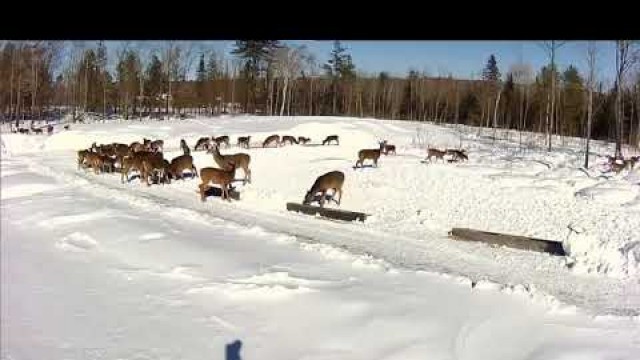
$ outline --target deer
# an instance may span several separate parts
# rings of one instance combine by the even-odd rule
[[[447,155],[452,155],[452,160],[456,161],[460,160],[467,161],[468,159],[468,155],[467,157],[466,152],[464,149],[460,150],[454,149],[446,149],[445,151]]]
[[[384,146],[385,146],[384,142],[379,142],[380,146],[379,149],[363,149],[358,152],[358,160],[356,161],[355,168],[358,168],[358,164],[360,164],[360,167],[363,167],[363,161],[367,159],[373,160],[374,166],[378,167],[377,163],[379,158],[380,158],[381,154],[384,150]]]
[[[18,133],[23,134],[29,134],[29,129],[23,128],[18,128]]]
[[[384,145],[384,150],[383,154],[386,156],[387,155],[391,152],[393,152],[394,156],[396,153],[396,149],[395,145],[389,144],[387,144],[387,140],[385,140],[383,141]]]
[[[211,139],[207,137],[201,137],[196,143],[195,148],[194,146],[194,151],[203,150],[208,150],[210,147],[210,143]]]
[[[202,202],[206,202],[205,193],[210,183],[220,185],[222,193],[221,198],[230,201],[228,189],[235,177],[236,164],[234,162],[230,162],[224,169],[209,167],[205,167],[200,170],[200,178],[202,182],[199,186],[199,191]]]
[[[249,149],[250,145],[250,140],[251,136],[248,136],[244,137],[238,137],[237,144],[240,147],[244,147],[248,149]]]
[[[322,145],[330,144],[331,141],[335,141],[338,146],[339,144],[339,136],[337,135],[331,135],[324,138],[326,139],[322,141]]]
[[[166,169],[171,177],[177,179],[183,179],[183,170],[190,170],[197,178],[198,174],[197,169],[193,163],[193,158],[190,154],[185,154],[177,157],[172,160]]]
[[[65,125],[64,128],[64,130],[69,130],[70,129],[70,125]]]
[[[141,174],[144,179],[144,181],[148,186],[152,185],[149,182],[149,177],[153,175],[155,172],[159,172],[159,182],[166,183],[167,181],[167,177],[166,164],[165,160],[160,152],[151,152],[150,155],[144,156],[142,158],[142,169]]]
[[[431,157],[436,157],[436,161],[438,159],[441,159],[444,163],[444,155],[446,155],[446,152],[433,148],[429,148],[427,151],[427,158],[425,158],[431,162]]]
[[[130,171],[136,169],[140,174],[141,182],[144,182],[145,175],[144,172],[143,161],[148,157],[160,157],[162,160],[162,153],[154,153],[146,151],[139,151],[137,152],[132,152],[128,155],[123,158],[121,168],[121,183],[124,183],[125,175],[128,181]]]
[[[263,148],[266,147],[272,143],[275,143],[275,147],[281,146],[280,145],[280,136],[278,135],[271,135],[265,139],[262,146]]]
[[[77,169],[80,169],[84,164],[88,154],[92,151],[88,150],[79,150],[77,153]]]
[[[43,134],[43,132],[42,128],[31,128],[31,131],[35,134]]]
[[[54,130],[54,127],[52,125],[48,125],[47,128],[47,133],[48,135],[52,135]]]
[[[281,143],[284,145],[287,143],[285,142],[289,142],[290,145],[294,144],[298,144],[299,143],[297,139],[295,137],[287,135],[286,135],[282,137],[282,139]]]
[[[342,188],[345,176],[343,172],[339,171],[331,171],[320,176],[316,179],[311,188],[306,194],[303,201],[303,205],[308,205],[315,200],[315,195],[319,192],[323,192],[319,201],[320,208],[324,206],[325,198],[327,190],[332,189],[333,191],[333,199],[339,191],[340,195],[337,201],[334,199],[338,205],[340,205],[342,194]]]
[[[224,135],[226,136],[215,137],[217,138],[212,137],[212,141],[216,143],[219,147],[221,144],[225,144],[225,147],[229,147],[230,145],[229,136],[228,136]]]
[[[99,174],[99,171],[102,167],[102,160],[99,154],[94,152],[87,152],[85,154],[83,162],[86,162],[88,166],[92,168],[95,174]]]
[[[163,150],[164,141],[162,140],[156,140],[149,143],[149,149],[155,152],[162,152]]]
[[[242,168],[245,174],[243,181],[243,183],[251,183],[251,171],[249,168],[251,157],[247,154],[243,153],[239,153],[228,155],[224,155],[220,154],[218,146],[214,145],[209,152],[213,155],[214,162],[221,168],[226,168],[230,162],[234,163],[236,168]]]
[[[305,145],[309,142],[310,142],[311,139],[307,137],[300,136],[299,138],[298,136],[298,143]]]
[[[115,161],[112,157],[105,155],[98,155],[99,159],[98,163],[100,167],[101,172],[114,172],[115,170]]]
[[[145,146],[142,144],[136,141],[130,144],[130,150],[133,152],[138,152],[145,151]]]
[[[185,140],[183,139],[181,139],[180,142],[180,146],[182,150],[184,155],[190,155],[190,149]]]

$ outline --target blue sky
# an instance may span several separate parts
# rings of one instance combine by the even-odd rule
[[[532,41],[342,41],[343,45],[348,49],[352,56],[357,69],[371,73],[386,71],[403,77],[411,69],[425,71],[432,76],[452,74],[456,78],[479,78],[488,56],[495,53],[501,73],[506,73],[511,65],[520,61],[531,64],[534,70],[538,71],[544,64],[548,63],[547,55],[538,42]],[[586,41],[567,43],[557,51],[557,62],[561,70],[572,64],[577,66],[581,73],[586,73],[585,55],[586,51]],[[604,82],[609,82],[614,78],[615,68],[615,47],[612,41],[605,42],[599,41],[598,75]],[[332,41],[294,40],[284,40],[284,42],[294,45],[304,44],[315,54],[319,62],[326,62],[333,45]],[[233,41],[195,41],[190,43],[196,52],[204,51],[213,49],[228,54],[233,47]],[[120,42],[107,42],[112,60]],[[150,48],[162,46],[160,41],[144,42],[146,47]]]

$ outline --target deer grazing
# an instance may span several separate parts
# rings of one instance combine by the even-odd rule
[[[149,144],[149,150],[153,151],[154,152],[162,152],[163,150],[164,141],[162,140],[154,140],[156,141],[151,141]]]
[[[320,207],[324,206],[325,199],[327,191],[331,189],[333,190],[333,199],[339,206],[341,200],[343,183],[345,177],[343,172],[337,171],[333,171],[323,174],[317,178],[311,188],[306,194],[302,204],[308,205],[315,200],[317,192],[322,192],[319,202]],[[335,200],[335,195],[339,192],[340,194],[338,200]]]
[[[389,153],[393,152],[394,156],[396,153],[396,149],[395,145],[389,144],[388,145],[387,140],[385,140],[383,141],[384,145],[383,152],[384,155],[388,155]]]
[[[217,137],[212,137],[212,142],[213,142],[219,146],[222,144],[225,144],[225,147],[229,147],[230,145],[229,136],[225,136],[227,135],[223,136]]]
[[[244,153],[240,153],[225,155],[220,154],[218,146],[214,145],[209,152],[214,155],[213,156],[214,161],[220,168],[224,169],[228,167],[229,163],[234,163],[235,168],[242,168],[245,174],[243,181],[243,183],[251,183],[251,171],[249,166],[251,159],[249,155]]]
[[[339,144],[339,136],[337,135],[329,135],[331,136],[327,136],[322,142],[322,145],[325,145],[330,144],[331,141],[335,141],[338,146]]]
[[[310,142],[311,139],[307,137],[300,136],[299,138],[298,136],[298,143],[301,144],[305,145],[309,142]]]
[[[431,162],[431,158],[436,156],[436,160],[440,158],[443,162],[444,164],[444,156],[446,155],[446,151],[442,151],[434,148],[429,148],[427,151],[427,156],[426,160],[430,160],[428,161]]]
[[[250,140],[251,136],[247,136],[243,137],[238,137],[237,142],[237,144],[239,147],[243,147],[249,149],[250,145]]]
[[[367,159],[373,160],[374,166],[378,167],[377,163],[379,158],[381,154],[384,150],[385,143],[380,141],[380,145],[379,149],[363,149],[358,152],[358,160],[356,161],[355,168],[358,168],[358,165],[363,166],[363,161]]]
[[[150,152],[149,155],[142,157],[142,168],[141,175],[144,179],[144,181],[148,186],[152,185],[149,182],[149,178],[156,173],[159,174],[159,182],[163,183],[163,184],[167,182],[168,175],[166,169],[166,163],[161,152]]]
[[[280,146],[280,136],[278,135],[271,135],[265,139],[262,146],[263,148],[268,146],[273,143],[275,144],[275,148],[276,147]]]
[[[180,142],[180,146],[182,150],[184,155],[190,155],[190,149],[187,144],[185,140],[183,139],[181,139]]]
[[[203,150],[208,150],[210,147],[211,143],[211,139],[208,137],[201,137],[196,143],[195,148],[194,146],[194,151]]]
[[[141,183],[145,181],[146,175],[144,172],[145,168],[143,163],[145,159],[152,157],[159,158],[160,161],[162,161],[162,153],[154,153],[146,151],[140,151],[136,152],[132,152],[128,155],[123,158],[121,168],[121,182],[124,183],[125,176],[128,181],[130,170],[137,170],[140,174]]]
[[[230,162],[224,169],[210,167],[202,168],[200,171],[200,178],[202,182],[199,186],[200,197],[202,202],[206,201],[205,193],[208,188],[210,183],[220,185],[223,199],[230,201],[228,190],[235,177],[236,164],[234,162]]]
[[[190,170],[192,173],[192,175],[197,177],[198,175],[197,169],[193,163],[193,158],[190,154],[185,154],[177,157],[172,160],[168,166],[167,170],[170,176],[175,179],[179,179],[183,178],[183,174],[184,170]]]
[[[287,135],[283,136],[282,139],[281,143],[285,146],[288,141],[290,145],[294,144],[298,144],[299,143],[298,141],[295,137]]]
[[[446,149],[445,151],[447,155],[451,155],[452,157],[453,162],[457,162],[458,160],[467,161],[468,161],[468,157],[466,154],[466,150],[462,149],[463,150],[451,149]]]

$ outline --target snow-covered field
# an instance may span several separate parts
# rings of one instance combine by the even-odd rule
[[[549,153],[534,148],[522,153],[512,143],[487,139],[472,129],[465,131],[417,123],[341,118],[228,117],[224,118],[77,125],[51,136],[2,134],[2,359],[182,359],[221,358],[226,343],[242,340],[242,358],[317,359],[635,359],[640,351],[640,177],[636,171],[606,178],[580,172],[581,153],[571,146]],[[192,146],[200,136],[251,136],[254,144],[275,133],[309,137],[317,144],[327,135],[340,134],[340,146],[290,146],[268,149],[222,149],[223,154],[241,151],[251,154],[252,184],[236,185],[242,200],[229,204],[212,197],[203,204],[196,193],[198,178],[147,187],[135,180],[123,185],[118,174],[95,175],[76,168],[76,150],[98,143],[141,141],[142,137],[165,140],[165,158],[176,157],[181,137]],[[365,223],[337,223],[285,211],[285,202],[299,202],[316,177],[329,170],[344,170],[346,177],[341,208],[371,214]],[[570,256],[566,258],[449,240],[446,236],[451,227],[467,227],[563,241]],[[425,146],[456,147],[461,144],[470,151],[468,164],[421,164]],[[352,169],[359,148],[375,148],[381,138],[397,146],[397,156],[382,157],[379,168]],[[211,154],[193,152],[197,167],[215,166]],[[604,151],[608,144],[595,143],[593,152]]]

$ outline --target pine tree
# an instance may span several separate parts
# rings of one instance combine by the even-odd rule
[[[341,46],[340,41],[335,40],[334,43],[334,47],[331,53],[330,58],[323,66],[323,68],[331,81],[332,89],[332,112],[334,115],[338,114],[337,109],[337,99],[339,91],[338,87],[343,82],[355,78],[355,66],[352,61],[351,55],[346,53],[347,49]],[[345,112],[343,108],[341,112]]]
[[[199,107],[206,104],[206,86],[207,74],[205,66],[205,56],[202,52],[199,62],[196,73],[196,101]]]
[[[580,135],[579,129],[585,128],[582,125],[584,118],[583,114],[585,102],[584,95],[584,81],[575,66],[571,65],[564,71],[561,78],[565,94],[564,97],[564,119],[566,124],[568,125],[572,135]]]
[[[238,40],[235,44],[235,49],[231,50],[231,54],[235,55],[244,60],[243,72],[247,83],[245,103],[245,111],[252,113],[257,101],[257,80],[266,68],[266,66],[264,66],[275,49],[280,47],[279,41],[275,40]],[[249,108],[250,103],[252,107]]]
[[[493,53],[489,58],[486,65],[482,75],[483,80],[494,82],[500,81],[501,75],[497,65],[497,61]]]

